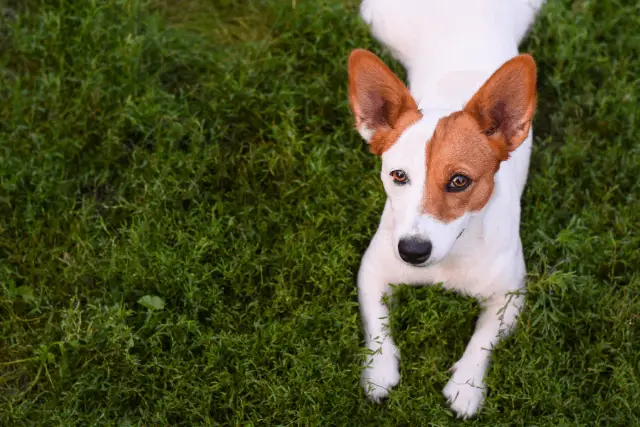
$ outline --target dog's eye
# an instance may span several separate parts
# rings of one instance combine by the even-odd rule
[[[471,179],[461,174],[457,174],[452,177],[448,184],[446,188],[448,192],[459,192],[463,191],[469,187],[471,183]]]
[[[406,174],[403,170],[395,170],[390,173],[390,174],[393,179],[394,183],[398,184],[399,185],[403,185],[407,183],[408,182],[408,178]]]

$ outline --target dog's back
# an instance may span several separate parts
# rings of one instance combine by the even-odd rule
[[[544,0],[363,0],[360,11],[363,19],[369,25],[374,36],[394,54],[410,72],[417,70],[424,72],[431,69],[464,70],[473,65],[478,69],[496,68],[510,58],[516,55],[518,46],[527,33]]]
[[[415,51],[418,47],[414,44],[425,41],[437,44],[440,36],[450,36],[458,32],[464,37],[476,36],[481,38],[485,35],[483,29],[493,27],[489,32],[495,33],[497,24],[503,31],[503,35],[509,34],[518,45],[526,35],[538,12],[546,0],[381,0],[363,0],[360,10],[362,18],[372,27],[375,36],[392,49],[408,50]]]

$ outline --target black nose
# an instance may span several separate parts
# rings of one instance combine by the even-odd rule
[[[427,240],[409,239],[401,239],[398,244],[398,248],[400,256],[404,261],[413,264],[421,264],[428,260],[432,250],[432,246],[431,242]]]

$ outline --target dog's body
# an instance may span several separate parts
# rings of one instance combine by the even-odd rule
[[[355,50],[350,59],[350,96],[359,132],[383,160],[381,175],[388,197],[378,229],[363,258],[358,278],[359,299],[368,349],[373,350],[361,377],[371,399],[380,401],[399,381],[398,352],[388,331],[388,311],[381,299],[390,291],[390,284],[437,284],[480,299],[485,307],[465,352],[453,368],[453,375],[443,392],[459,417],[474,416],[484,401],[484,377],[493,345],[514,327],[524,298],[516,292],[523,289],[526,271],[519,232],[521,195],[527,178],[532,139],[530,126],[535,102],[535,65],[530,57],[518,56],[518,47],[544,0],[363,0],[360,13],[376,38],[407,68],[410,92],[372,53]]]

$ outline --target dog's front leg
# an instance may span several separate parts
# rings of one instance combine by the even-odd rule
[[[492,298],[486,302],[483,313],[479,316],[475,331],[463,355],[454,365],[451,369],[453,373],[452,377],[445,387],[443,392],[451,407],[459,417],[467,419],[475,415],[482,405],[485,398],[485,389],[484,378],[493,348],[499,340],[509,334],[515,325],[523,302],[523,296],[510,294]]]
[[[392,387],[398,383],[400,378],[399,369],[399,353],[390,335],[388,319],[388,310],[383,301],[383,297],[391,292],[391,288],[379,270],[381,266],[379,262],[375,262],[369,251],[363,259],[358,276],[358,293],[360,308],[364,329],[365,342],[370,354],[366,357],[364,369],[361,376],[361,383],[370,399],[377,402],[386,397]]]

